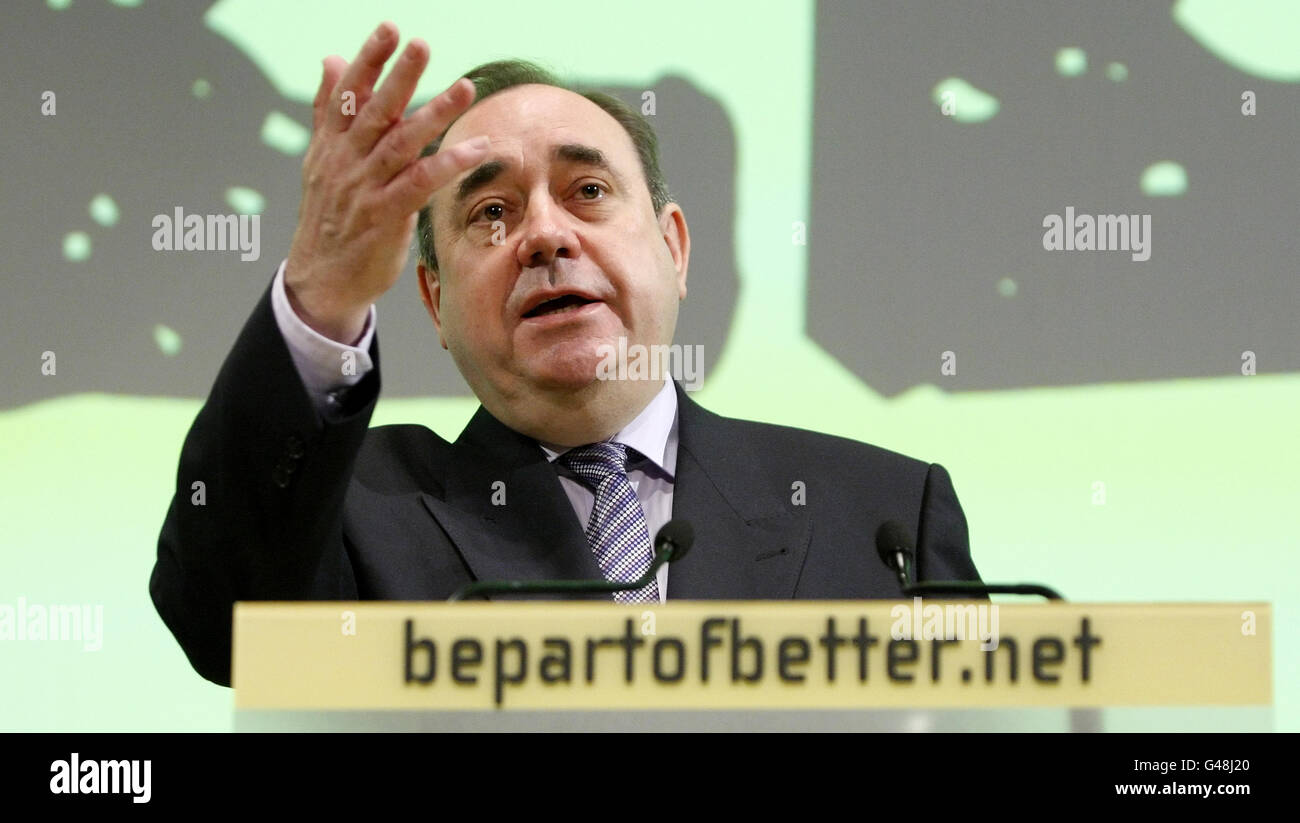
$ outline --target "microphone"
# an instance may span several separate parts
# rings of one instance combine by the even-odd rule
[[[448,602],[459,602],[470,598],[501,594],[556,594],[611,593],[643,588],[654,580],[660,567],[669,562],[678,562],[687,554],[693,543],[693,530],[689,522],[683,519],[673,519],[658,530],[654,543],[655,554],[650,566],[640,578],[634,581],[622,582],[603,580],[514,580],[473,582],[461,587],[449,598]]]
[[[913,560],[915,556],[914,543],[906,526],[896,520],[889,520],[882,524],[876,535],[877,552],[885,566],[898,575],[903,594],[907,596],[936,595],[961,595],[975,597],[986,597],[993,594],[1038,595],[1050,600],[1064,601],[1062,595],[1048,586],[1031,583],[1009,584],[987,584],[980,581],[936,581],[910,582]]]
[[[911,584],[910,580],[914,554],[911,538],[905,526],[894,520],[884,522],[877,531],[875,539],[878,554],[884,564],[897,574],[901,587],[905,589]]]

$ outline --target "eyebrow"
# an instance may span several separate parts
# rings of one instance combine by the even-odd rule
[[[552,157],[556,160],[569,163],[584,165],[602,170],[611,175],[620,186],[624,186],[623,177],[614,169],[600,149],[580,144],[559,144],[552,149]],[[480,165],[464,178],[457,187],[453,205],[458,208],[472,195],[489,184],[509,167],[504,161],[494,160]]]
[[[455,207],[460,207],[462,203],[476,191],[486,186],[502,172],[506,167],[503,162],[494,160],[482,164],[475,169],[461,181],[457,188],[454,203]]]

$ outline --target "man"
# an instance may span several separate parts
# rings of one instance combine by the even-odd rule
[[[199,672],[216,683],[229,684],[231,609],[235,600],[444,599],[468,581],[494,579],[637,579],[649,566],[652,534],[671,517],[690,521],[696,535],[692,554],[640,590],[615,596],[621,602],[658,602],[664,599],[846,598],[899,596],[898,584],[875,556],[872,537],[882,521],[898,518],[917,532],[919,578],[978,578],[968,550],[965,520],[945,470],[854,441],[719,417],[694,404],[672,380],[599,380],[597,366],[610,347],[671,344],[680,301],[686,297],[690,240],[684,213],[669,198],[659,172],[653,133],[640,117],[610,97],[577,95],[523,62],[488,63],[406,118],[402,116],[429,55],[422,41],[411,41],[380,88],[373,85],[398,44],[396,28],[384,23],[351,66],[329,57],[314,105],[314,131],[303,165],[304,195],[291,252],[243,330],[187,438],[151,582],[153,602]],[[482,406],[454,444],[417,424],[366,429],[381,384],[373,302],[398,279],[417,222],[420,227],[419,289],[434,326]]]

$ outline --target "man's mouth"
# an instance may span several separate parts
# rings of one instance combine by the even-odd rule
[[[583,306],[600,301],[590,299],[574,294],[566,294],[544,301],[534,308],[523,314],[524,318],[538,317],[575,311]]]

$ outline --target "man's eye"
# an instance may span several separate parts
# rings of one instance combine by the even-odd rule
[[[501,219],[504,213],[502,204],[490,204],[477,211],[477,217],[484,217],[491,221],[495,221]]]
[[[584,199],[596,199],[603,194],[603,188],[597,184],[586,184],[579,189]]]

